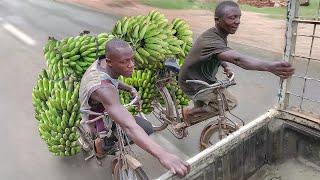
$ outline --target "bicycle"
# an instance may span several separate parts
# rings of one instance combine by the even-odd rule
[[[98,165],[102,166],[102,163],[95,150],[94,144],[94,140],[98,137],[103,138],[110,137],[113,132],[110,127],[110,123],[115,125],[116,134],[114,134],[117,140],[114,145],[110,149],[106,155],[111,155],[115,156],[112,162],[113,164],[112,168],[113,180],[148,180],[148,177],[143,169],[142,165],[134,156],[133,152],[131,148],[131,143],[126,134],[119,125],[111,120],[107,113],[97,113],[90,110],[81,110],[82,113],[86,113],[89,115],[94,115],[98,117],[90,120],[85,121],[81,121],[78,130],[80,137],[78,141],[84,152],[89,154],[89,156],[85,158],[86,161],[92,158],[94,158],[98,164]],[[90,131],[89,125],[90,125],[101,119],[103,120],[107,130],[109,129],[108,134],[104,133],[94,132]],[[127,108],[134,106],[138,99],[136,96],[130,103],[124,106]]]
[[[195,124],[191,124],[183,119],[182,112],[184,107],[177,104],[177,101],[174,95],[175,93],[170,91],[166,88],[166,84],[173,81],[177,81],[176,77],[179,72],[180,68],[176,63],[175,59],[168,59],[165,64],[165,70],[158,73],[159,80],[155,83],[161,96],[153,101],[152,105],[154,109],[152,115],[156,118],[157,122],[151,120],[152,118],[148,119],[153,125],[155,131],[160,131],[165,129],[168,127],[169,130],[176,138],[181,139],[188,135],[187,128],[192,126],[198,123],[208,119],[215,115],[211,115],[201,116],[197,119]],[[195,96],[206,91],[215,91],[217,95],[217,98],[219,114],[217,121],[211,122],[205,126],[201,133],[200,140],[200,149],[202,150],[208,147],[213,144],[213,139],[217,133],[220,140],[224,137],[228,135],[237,130],[240,126],[235,122],[226,116],[225,113],[226,110],[233,116],[240,120],[244,126],[244,121],[230,112],[227,105],[226,100],[222,91],[228,87],[236,84],[234,78],[234,72],[231,77],[221,81],[217,81],[216,83],[210,85],[206,82],[198,80],[187,80],[187,83],[197,83],[203,85],[205,88],[198,92],[197,92]],[[141,116],[145,118],[145,115],[141,114]]]

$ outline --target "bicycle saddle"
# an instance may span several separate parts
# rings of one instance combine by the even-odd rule
[[[180,67],[177,63],[176,59],[174,58],[170,58],[166,60],[165,63],[165,67],[171,71],[176,72],[174,73],[179,73],[180,69]]]

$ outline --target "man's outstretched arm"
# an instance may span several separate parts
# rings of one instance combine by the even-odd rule
[[[185,176],[190,170],[190,166],[179,158],[174,155],[167,152],[160,146],[151,139],[145,132],[136,122],[134,118],[126,108],[120,104],[117,90],[111,85],[106,87],[102,87],[93,92],[92,96],[90,97],[94,100],[102,103],[108,114],[115,122],[119,124],[129,137],[140,147],[146,151],[151,154],[159,160],[163,166],[177,174],[181,176]]]
[[[234,50],[229,50],[231,51],[226,51],[221,53],[217,55],[217,57],[220,61],[224,61],[232,63],[240,67],[248,70],[267,71],[272,73],[280,77],[281,78],[286,79],[291,76],[294,72],[294,68],[287,62],[283,61],[273,61],[275,62],[264,61],[248,56],[241,54]]]

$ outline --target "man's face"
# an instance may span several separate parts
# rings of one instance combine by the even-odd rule
[[[237,30],[240,24],[241,12],[241,10],[237,7],[230,7],[230,6],[225,8],[225,13],[223,17],[218,19],[218,24],[216,24],[226,32],[230,34],[234,34]]]
[[[114,72],[118,75],[121,75],[125,77],[129,77],[132,75],[134,68],[134,63],[133,52],[131,48],[129,47],[127,48],[122,48],[118,49],[118,52],[112,55],[108,58],[110,59],[109,64]]]

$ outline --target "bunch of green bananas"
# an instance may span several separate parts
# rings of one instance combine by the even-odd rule
[[[37,83],[33,90],[32,96],[32,100],[35,110],[35,117],[39,122],[39,130],[41,138],[45,141],[48,146],[49,151],[58,156],[68,156],[73,155],[80,151],[80,148],[76,142],[79,136],[76,132],[76,128],[79,124],[81,119],[79,110],[80,104],[78,100],[80,83],[83,74],[92,63],[100,56],[104,55],[106,43],[115,36],[106,33],[102,33],[95,36],[89,35],[89,32],[82,32],[79,36],[73,37],[68,37],[60,41],[50,36],[43,49],[45,58],[47,60],[48,70],[43,70],[39,77]]]
[[[154,69],[163,68],[163,64],[166,57],[173,56],[172,51],[177,50],[173,48],[175,47],[170,47],[167,41],[168,37],[173,37],[173,26],[170,24],[168,22],[164,15],[159,12],[154,10],[150,12],[147,16],[142,16],[142,15],[130,17],[125,17],[118,21],[113,29],[113,33],[116,37],[121,38],[129,42],[132,46],[134,50],[134,56],[137,68],[142,69],[148,68],[149,69]]]
[[[180,45],[181,53],[177,54],[177,56],[176,56],[179,60],[179,65],[182,65],[184,62],[186,56],[189,52],[192,46],[193,41],[192,37],[193,33],[190,29],[190,27],[184,20],[179,18],[176,18],[172,20],[173,29],[177,32],[173,34],[178,40],[183,41],[178,45]]]
[[[50,152],[57,156],[67,156],[74,155],[80,151],[80,146],[76,143],[79,136],[76,131],[76,127],[79,125],[81,118],[80,111],[79,113],[80,104],[78,99],[79,93],[80,84],[72,79],[71,78],[67,81],[60,81],[55,83],[51,95],[46,102],[46,108],[39,115],[39,130],[40,136],[46,143]]]
[[[183,92],[180,88],[177,82],[178,81],[174,81],[170,83],[166,85],[166,86],[169,91],[171,95],[171,96],[175,96],[176,100],[176,104],[179,105],[183,106],[188,105],[190,100],[189,99]]]
[[[40,114],[46,110],[48,109],[46,102],[52,94],[54,88],[55,82],[49,78],[48,74],[46,70],[42,70],[42,71],[39,76],[38,79],[36,86],[33,88],[32,97],[32,103],[35,109],[35,118],[38,120],[40,120]]]
[[[156,95],[155,80],[154,72],[148,69],[144,69],[146,70],[135,70],[130,78],[126,78],[120,77],[119,80],[125,83],[134,87],[138,92],[142,101],[142,107],[141,111],[146,114],[152,113],[153,109],[151,106],[151,103]],[[127,92],[121,92],[120,95],[120,100],[122,104],[129,104],[132,99],[131,95]],[[128,110],[135,115],[137,113],[136,108],[132,108]]]
[[[73,76],[80,79],[88,67],[100,56],[105,55],[105,46],[107,42],[113,38],[113,35],[109,35],[106,33],[102,33],[95,36],[91,36],[86,32],[79,35],[80,36],[66,38],[60,41],[55,40],[54,38],[50,38],[44,48],[45,57],[47,61],[48,66],[48,70],[50,74],[55,80],[62,79],[66,77]]]

